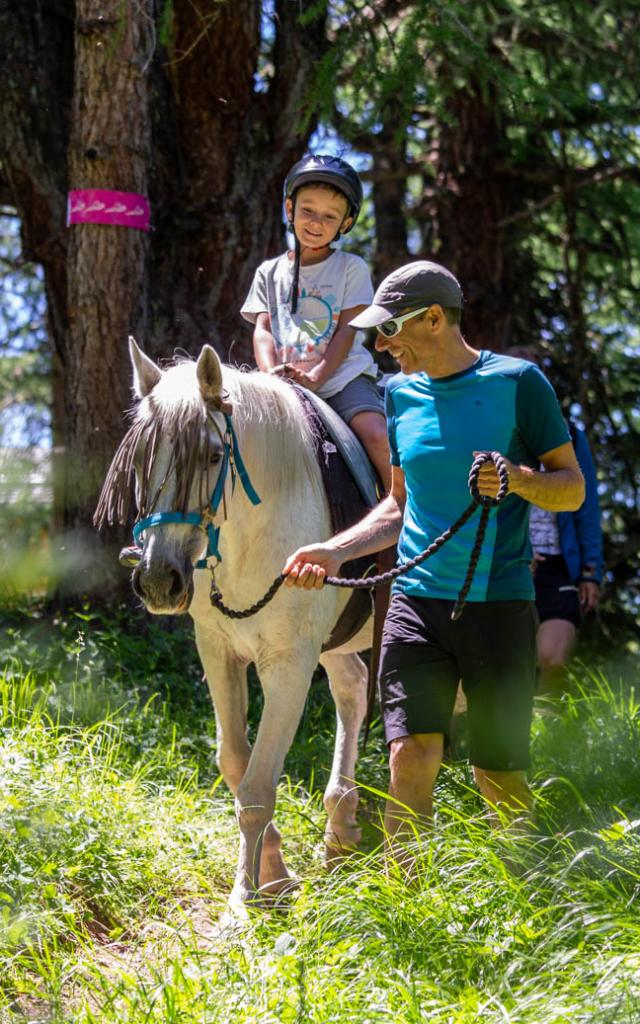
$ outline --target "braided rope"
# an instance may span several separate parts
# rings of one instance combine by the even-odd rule
[[[508,471],[504,459],[499,452],[479,452],[474,459],[469,473],[468,486],[473,500],[457,520],[423,551],[412,559],[382,574],[365,578],[352,579],[339,577],[325,577],[324,585],[353,589],[375,587],[388,582],[410,571],[435,553],[470,519],[478,505],[482,510],[465,578],[452,612],[451,619],[456,621],[461,615],[472,583],[484,540],[491,507],[499,505],[508,494],[509,480]],[[279,575],[265,594],[258,602],[243,610],[232,609],[225,605],[220,592],[215,584],[212,573],[210,597],[211,604],[227,617],[233,619],[241,619],[251,617],[271,601],[286,579],[283,573]],[[478,478],[481,465],[492,461],[496,468],[500,482],[498,492],[494,498],[480,494],[478,487]]]
[[[273,582],[270,587],[261,599],[248,608],[241,610],[234,610],[225,605],[223,601],[222,596],[215,583],[212,575],[210,594],[210,602],[213,607],[218,608],[224,616],[233,619],[241,619],[250,617],[256,613],[269,603],[283,584],[286,577],[281,573]]]

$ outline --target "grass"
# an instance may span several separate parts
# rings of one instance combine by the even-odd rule
[[[438,782],[438,814],[432,836],[416,840],[419,880],[409,889],[400,875],[385,874],[379,850],[379,814],[386,781],[385,756],[377,727],[358,769],[367,821],[365,849],[342,871],[325,874],[318,850],[323,824],[321,794],[330,761],[332,720],[323,683],[315,684],[280,787],[278,813],[291,865],[304,881],[288,912],[253,912],[248,927],[239,933],[218,923],[232,880],[237,840],[232,801],[216,775],[214,722],[189,638],[182,631],[117,614],[106,620],[87,610],[66,618],[7,619],[0,684],[0,1024],[57,1024],[275,1022],[442,1024],[640,1024],[640,710],[631,681],[578,669],[575,690],[556,710],[542,703],[535,718],[532,778],[537,795],[538,829],[530,841],[491,834],[465,764],[447,765]],[[521,875],[506,870],[506,858],[521,864]]]

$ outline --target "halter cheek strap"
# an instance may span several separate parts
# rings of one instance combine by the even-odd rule
[[[226,428],[224,438],[223,457],[222,466],[208,506],[199,513],[163,512],[154,513],[137,522],[133,528],[134,540],[139,543],[145,530],[152,527],[168,524],[180,524],[193,525],[205,531],[208,536],[208,547],[204,558],[195,562],[195,568],[206,568],[209,557],[214,556],[220,562],[219,541],[220,527],[213,525],[212,518],[216,515],[219,504],[223,497],[227,474],[231,469],[232,493],[235,488],[236,473],[248,498],[254,506],[262,502],[251,482],[240,452],[236,434],[229,413],[224,413]]]

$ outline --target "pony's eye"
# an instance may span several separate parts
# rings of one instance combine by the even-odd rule
[[[210,465],[217,465],[221,460],[223,454],[219,451],[214,451],[210,456],[209,461]]]

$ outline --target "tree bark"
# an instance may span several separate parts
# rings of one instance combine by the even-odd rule
[[[496,106],[486,104],[479,91],[460,90],[449,99],[448,118],[440,125],[437,151],[436,184],[440,198],[431,211],[435,236],[439,245],[436,257],[454,272],[462,284],[465,300],[462,329],[470,344],[501,351],[508,346],[510,338],[512,296],[510,287],[511,269],[505,257],[505,239],[500,224],[504,214],[505,188],[496,171],[496,156],[503,145]]]
[[[406,133],[398,134],[401,113],[390,110],[379,133],[371,136],[376,177],[372,190],[376,238],[376,251],[374,261],[374,277],[378,282],[399,265],[410,260],[408,248],[406,202]]]

